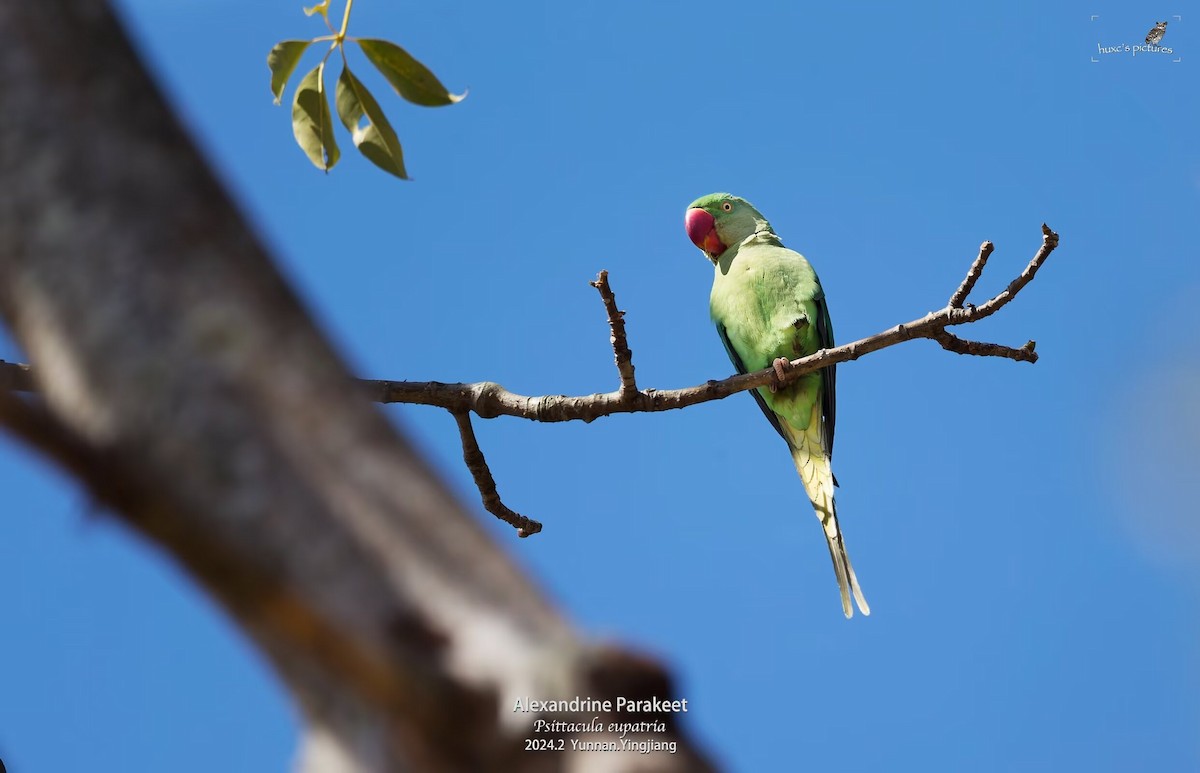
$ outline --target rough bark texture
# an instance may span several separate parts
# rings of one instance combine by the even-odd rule
[[[368,400],[298,302],[172,116],[103,0],[41,0],[0,4],[0,174],[0,312],[31,359],[37,398],[5,393],[0,400],[0,422],[66,467],[121,519],[174,555],[262,647],[299,702],[309,723],[301,767],[313,771],[705,770],[709,767],[684,740],[677,754],[527,754],[521,745],[533,716],[512,713],[515,697],[666,696],[671,687],[658,665],[586,644],[498,548]],[[660,739],[680,739],[672,724]]]

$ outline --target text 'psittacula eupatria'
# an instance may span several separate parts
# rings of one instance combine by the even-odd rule
[[[697,198],[686,211],[685,224],[689,238],[716,267],[710,299],[710,312],[726,350],[740,374],[774,366],[781,375],[787,362],[833,346],[833,331],[822,287],[812,266],[801,254],[786,248],[767,220],[747,201],[723,192]],[[870,612],[847,554],[836,511],[831,463],[835,423],[835,366],[830,366],[778,388],[760,388],[750,391],[763,412],[788,445],[796,467],[826,537],[839,586],[845,617],[853,616],[852,595],[863,615]]]

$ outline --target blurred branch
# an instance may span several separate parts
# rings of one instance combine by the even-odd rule
[[[37,389],[30,366],[23,364],[8,362],[0,359],[0,390],[18,392],[35,392]]]
[[[0,313],[36,369],[4,364],[0,424],[68,471],[121,521],[171,555],[216,599],[261,649],[296,700],[305,724],[300,772],[367,773],[390,771],[570,771],[708,771],[712,768],[669,715],[661,732],[627,737],[677,743],[676,753],[602,754],[525,752],[538,713],[513,712],[515,698],[671,698],[673,689],[663,667],[626,651],[597,649],[570,626],[378,410],[354,388],[344,363],[316,327],[175,119],[104,0],[45,0],[0,4],[0,178]],[[611,740],[611,733],[559,733],[563,739]]]

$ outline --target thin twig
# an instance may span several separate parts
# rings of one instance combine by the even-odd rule
[[[984,241],[979,248],[979,252],[962,283],[949,300],[949,306],[953,308],[961,308],[975,285],[983,270],[990,255],[994,249],[992,241]]]
[[[1018,361],[1035,362],[1039,359],[1035,350],[1036,342],[1031,340],[1018,349],[998,344],[965,340],[943,329],[932,337],[945,349],[955,353],[969,355],[1002,357]]]
[[[619,393],[625,399],[638,392],[634,374],[635,369],[632,363],[632,353],[628,345],[624,322],[624,311],[618,309],[614,294],[608,282],[608,270],[602,270],[595,281],[589,283],[599,291],[605,307],[611,331],[610,338],[621,383]]]
[[[460,432],[464,462],[471,473],[480,492],[483,505],[488,512],[517,529],[519,537],[524,538],[541,531],[543,527],[541,523],[523,516],[504,505],[498,493],[496,484],[475,435],[469,413],[464,411],[452,411]]]

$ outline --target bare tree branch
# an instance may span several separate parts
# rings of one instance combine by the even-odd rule
[[[961,308],[974,287],[984,268],[989,257],[995,248],[991,241],[984,241],[981,245],[977,256],[963,281],[951,297],[948,305],[952,308]]]
[[[452,411],[472,411],[485,419],[505,415],[541,422],[588,421],[613,414],[672,410],[723,398],[741,391],[771,385],[777,378],[773,367],[683,389],[663,390],[648,389],[631,393],[618,391],[582,396],[549,395],[533,397],[510,392],[494,382],[455,383],[364,380],[371,398],[384,403],[396,402],[436,406]],[[933,339],[949,350],[963,354],[1000,357],[1032,363],[1038,359],[1031,342],[1020,348],[963,340],[947,332],[948,327],[972,323],[993,314],[1014,299],[1058,245],[1058,236],[1043,224],[1043,241],[1032,260],[1004,291],[980,305],[961,308],[950,306],[868,337],[794,360],[784,376],[783,384],[832,364],[854,360],[880,349],[918,338]],[[982,269],[982,261],[977,258],[963,284],[970,290],[972,273]]]
[[[543,527],[541,523],[523,516],[504,505],[497,491],[497,487],[475,435],[469,412],[453,412],[459,429],[463,450],[464,462],[473,477],[481,495],[482,503],[486,510],[518,530],[518,536],[524,538],[541,531]]]
[[[943,348],[954,353],[970,355],[1003,357],[1017,361],[1036,362],[1038,357],[1035,351],[1035,342],[1031,340],[1021,347],[1017,348],[991,343],[964,340],[943,329],[933,337]]]
[[[635,380],[632,353],[628,345],[624,322],[624,312],[618,309],[614,294],[609,284],[607,270],[602,270],[595,281],[589,283],[599,291],[605,307],[611,331],[610,338],[621,383],[618,393],[622,399],[629,399],[638,392]]]
[[[494,382],[459,383],[361,380],[369,396],[377,402],[430,405],[456,413],[471,411],[483,418],[510,416],[539,422],[590,421],[613,414],[663,411],[683,408],[771,384],[778,379],[773,367],[681,389],[663,390],[627,390],[623,388],[612,392],[575,396],[556,395],[528,396],[511,392]],[[879,333],[792,361],[782,384],[830,365],[855,360],[869,353],[913,339],[931,339],[955,353],[1006,358],[1023,362],[1037,362],[1032,340],[1020,348],[962,339],[948,332],[948,327],[973,323],[991,315],[1009,303],[1025,287],[1058,244],[1059,236],[1043,224],[1043,243],[1020,274],[1000,293],[979,306],[955,307],[952,301],[972,289],[991,251],[991,242],[984,242],[964,281],[945,308]],[[0,383],[24,383],[30,366],[0,362]],[[610,310],[609,319],[614,328],[614,340],[625,341],[623,312],[617,312],[616,323]],[[617,308],[610,289],[606,290],[613,310]],[[622,358],[617,348],[618,368]]]

